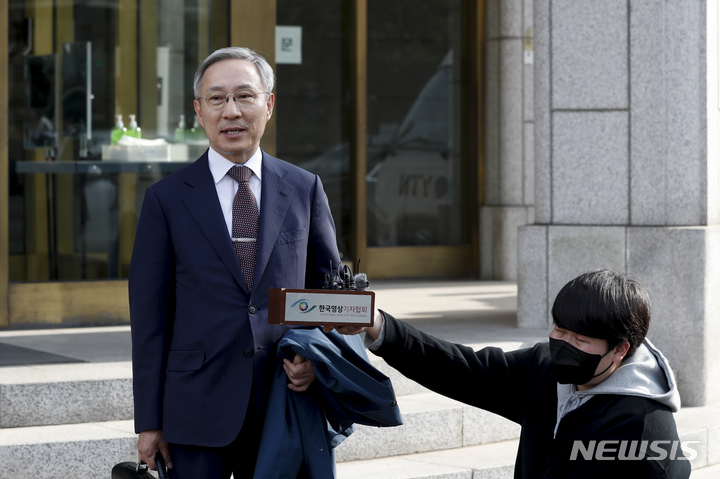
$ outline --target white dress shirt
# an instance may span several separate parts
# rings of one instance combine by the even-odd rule
[[[256,199],[258,210],[260,213],[261,201],[261,193],[262,153],[260,147],[247,162],[242,165],[236,165],[222,156],[210,147],[208,152],[209,168],[214,180],[218,197],[222,211],[230,237],[232,237],[232,210],[234,197],[238,188],[238,182],[226,174],[233,166],[245,166],[251,169],[253,173],[249,180],[249,185]]]

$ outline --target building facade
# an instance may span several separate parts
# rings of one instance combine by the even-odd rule
[[[518,326],[544,329],[551,324],[550,307],[561,285],[581,272],[604,266],[634,275],[649,287],[654,306],[651,337],[672,361],[686,406],[720,401],[720,294],[720,74],[718,0],[341,0],[183,0],[0,0],[0,65],[5,66],[0,89],[0,328],[27,327],[37,324],[103,324],[127,321],[127,274],[144,188],[197,158],[207,144],[193,119],[191,80],[197,64],[213,50],[230,45],[247,46],[264,53],[277,72],[276,109],[261,145],[268,152],[320,175],[331,203],[342,258],[374,278],[461,277],[518,281]],[[133,114],[144,138],[159,144],[112,145],[113,131],[119,115],[127,129]]]
[[[231,45],[247,46],[263,53],[277,71],[276,108],[261,145],[268,152],[320,175],[329,198],[343,260],[376,278],[439,277],[479,277],[515,279],[515,247],[503,238],[483,250],[481,237],[498,236],[480,229],[481,205],[491,206],[482,216],[514,237],[517,224],[505,219],[506,211],[531,206],[532,184],[522,178],[532,170],[531,148],[517,148],[517,135],[527,123],[531,95],[519,117],[516,103],[532,80],[532,63],[521,55],[532,43],[532,1],[431,0],[427,2],[366,0],[258,1],[248,0],[119,0],[89,1],[1,0],[0,19],[9,35],[0,41],[0,60],[8,73],[0,82],[0,141],[0,224],[4,232],[0,240],[0,327],[23,327],[37,323],[107,323],[127,320],[126,279],[144,188],[196,159],[208,144],[193,114],[192,76],[199,62],[215,49]],[[500,187],[497,167],[486,168],[486,136],[490,155],[503,154],[515,170],[506,174],[512,184]],[[113,135],[119,119],[130,134],[139,126],[144,144],[114,144]],[[505,103],[484,108],[485,77]],[[510,258],[501,269],[489,260],[498,250]],[[503,119],[503,125],[486,132],[482,125]],[[525,188],[519,195],[509,189]]]

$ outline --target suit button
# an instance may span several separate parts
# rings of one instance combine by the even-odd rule
[[[245,356],[248,358],[252,357],[253,356],[253,352],[252,349],[248,348],[244,351]]]
[[[250,314],[255,314],[257,312],[257,308],[254,306],[250,306],[248,311],[249,311]]]

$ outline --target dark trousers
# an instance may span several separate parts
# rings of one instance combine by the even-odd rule
[[[172,479],[229,479],[232,473],[235,479],[249,479],[253,477],[262,431],[262,427],[258,420],[254,401],[251,401],[246,414],[245,422],[237,438],[229,445],[217,448],[174,444],[169,444],[174,468],[169,476]]]

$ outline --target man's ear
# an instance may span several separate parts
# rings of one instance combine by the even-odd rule
[[[204,128],[203,119],[202,120],[201,109],[201,101],[199,100],[194,100],[193,103],[194,109],[196,113],[198,120],[199,124]]]
[[[631,344],[627,341],[623,341],[615,346],[613,352],[613,362],[620,362],[624,359],[628,352]]]
[[[269,93],[268,96],[266,106],[268,114],[268,120],[270,119],[274,110],[274,102],[275,98],[273,93]]]

